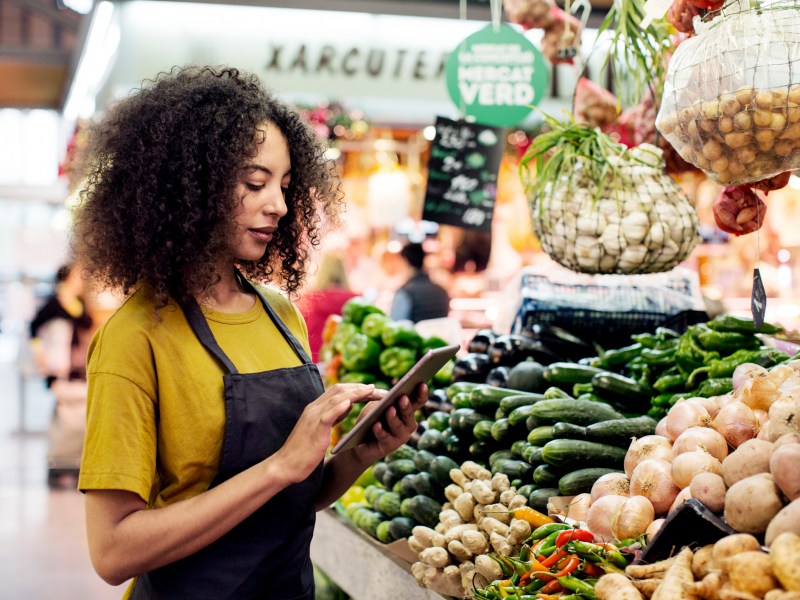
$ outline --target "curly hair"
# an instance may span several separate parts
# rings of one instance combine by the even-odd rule
[[[84,179],[74,220],[73,251],[99,286],[120,289],[126,294],[140,285],[152,291],[160,307],[166,305],[169,295],[180,301],[191,295],[205,295],[219,279],[215,262],[228,251],[226,243],[235,226],[231,216],[240,199],[234,192],[246,161],[257,153],[257,128],[267,122],[277,126],[287,141],[291,163],[291,181],[286,197],[288,212],[281,220],[266,253],[258,260],[237,263],[244,276],[260,282],[274,282],[291,295],[304,284],[310,248],[319,245],[322,220],[334,225],[344,200],[335,166],[324,158],[322,141],[294,110],[267,92],[257,77],[232,68],[188,66],[162,73],[110,109],[106,117],[92,128],[82,167]]]

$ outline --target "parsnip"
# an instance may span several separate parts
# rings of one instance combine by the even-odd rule
[[[642,600],[642,595],[625,575],[614,573],[601,576],[595,586],[595,592],[598,600]]]
[[[676,557],[675,561],[666,573],[661,584],[652,596],[652,600],[699,600],[697,595],[694,592],[694,579],[691,568],[693,553],[690,548],[684,547]]]

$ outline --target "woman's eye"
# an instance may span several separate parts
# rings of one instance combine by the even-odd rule
[[[252,191],[257,191],[262,190],[265,186],[261,184],[255,184],[247,182],[245,184],[248,189]]]

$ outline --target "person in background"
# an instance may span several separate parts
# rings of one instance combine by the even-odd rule
[[[415,323],[423,320],[448,317],[449,311],[449,296],[446,290],[432,281],[424,269],[425,252],[422,245],[418,243],[407,243],[399,253],[403,260],[403,264],[401,268],[405,271],[406,281],[395,293],[390,313],[391,318],[395,320],[409,320]]]
[[[417,427],[413,413],[428,400],[424,384],[397,400],[363,443],[325,460],[333,427],[347,415],[353,403],[378,400],[386,394],[369,384],[337,384],[325,391],[317,366],[312,363],[305,324],[293,301],[305,278],[310,252],[319,242],[322,217],[333,223],[343,203],[339,179],[311,125],[265,89],[257,77],[228,67],[187,67],[160,74],[115,104],[90,135],[83,185],[72,237],[79,257],[98,285],[122,290],[129,297],[95,334],[89,349],[87,430],[78,488],[85,493],[89,552],[96,572],[113,586],[134,577],[125,598],[248,599],[314,599],[310,546],[317,510],[329,507],[372,463],[406,442]]]
[[[338,255],[328,253],[324,255],[313,283],[297,302],[297,306],[305,320],[308,331],[308,336],[312,359],[317,364],[320,360],[319,352],[323,342],[323,332],[326,321],[330,315],[341,315],[343,306],[346,301],[356,295],[349,287],[348,280],[343,261]]]

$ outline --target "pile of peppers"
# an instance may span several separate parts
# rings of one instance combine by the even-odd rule
[[[518,558],[492,554],[492,558],[499,563],[505,578],[492,582],[484,588],[474,590],[474,599],[479,600],[567,600],[596,599],[594,585],[599,577],[607,573],[622,573],[632,557],[612,544],[594,543],[594,537],[591,532],[562,523],[549,523],[536,528],[522,546]]]

